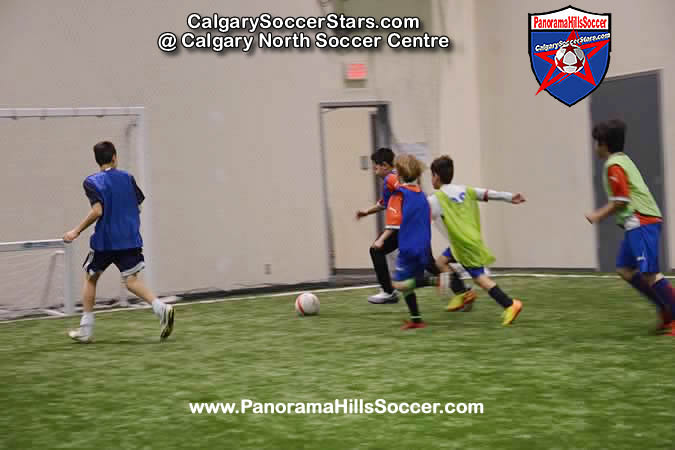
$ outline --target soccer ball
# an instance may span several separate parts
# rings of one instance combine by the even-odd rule
[[[295,307],[296,313],[300,316],[317,315],[319,311],[320,304],[318,298],[314,294],[306,292],[301,294],[296,298],[295,303]]]
[[[585,59],[585,55],[582,49],[577,45],[572,44],[562,47],[556,52],[555,59],[556,66],[562,73],[571,74],[581,71],[583,68]]]

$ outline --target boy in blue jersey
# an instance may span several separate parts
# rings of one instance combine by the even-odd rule
[[[411,320],[405,322],[401,329],[406,330],[427,327],[421,318],[415,295],[416,280],[423,277],[425,269],[431,261],[431,212],[426,196],[417,183],[417,181],[423,170],[423,164],[411,155],[399,155],[395,161],[395,165],[400,183],[394,191],[402,196],[401,207],[401,222],[398,234],[398,240],[399,254],[397,258],[393,287],[402,293],[411,315]]]
[[[396,190],[399,184],[399,178],[394,166],[394,152],[388,148],[380,148],[370,156],[375,174],[383,179],[382,190],[382,195],[377,204],[368,209],[356,211],[356,220],[381,211],[385,211],[385,229],[378,237],[371,246],[370,253],[373,265],[381,291],[377,294],[370,296],[368,301],[373,304],[397,303],[399,299],[392,283],[386,257],[398,248],[398,233],[401,222],[401,210],[400,205],[402,197]],[[440,272],[431,255],[426,271],[437,276]],[[457,283],[452,286],[461,289],[463,293],[468,291],[461,280],[457,277]]]
[[[94,316],[93,311],[95,300],[97,280],[110,264],[114,264],[120,271],[127,287],[131,292],[151,305],[154,313],[159,317],[161,326],[160,339],[165,340],[172,332],[174,320],[174,310],[172,306],[162,303],[136,275],[145,267],[142,251],[143,242],[140,233],[140,206],[145,198],[132,175],[117,169],[117,155],[115,147],[110,141],[98,142],[94,147],[95,158],[100,167],[100,172],[89,176],[84,180],[83,187],[91,205],[91,210],[82,222],[75,228],[65,233],[63,237],[65,242],[72,242],[87,228],[96,222],[95,230],[90,240],[91,251],[83,264],[86,273],[83,291],[83,313],[79,329],[70,331],[69,336],[76,341],[88,343],[93,341]]]

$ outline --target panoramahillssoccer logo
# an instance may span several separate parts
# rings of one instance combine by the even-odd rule
[[[535,95],[545,91],[566,105],[572,106],[587,96],[597,88],[603,80],[608,70],[611,47],[610,25],[611,14],[596,14],[569,6],[558,10],[542,13],[528,14],[529,38],[529,52],[532,68],[539,85]]]

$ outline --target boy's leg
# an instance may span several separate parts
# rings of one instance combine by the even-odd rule
[[[395,288],[402,293],[406,302],[410,314],[411,320],[405,322],[401,329],[404,330],[427,327],[426,326],[422,319],[417,302],[416,294],[414,290],[415,284],[415,279],[411,278],[400,282],[394,282],[393,284]]]
[[[377,304],[386,303],[390,303],[398,301],[398,297],[395,293],[387,263],[386,256],[398,248],[398,232],[395,232],[385,240],[384,245],[380,248],[370,247],[370,253],[377,279],[382,289],[381,293],[369,297],[369,302]]]
[[[675,311],[675,298],[671,285],[660,272],[658,259],[661,224],[651,224],[626,232],[624,240],[621,245],[617,258],[617,273],[632,286],[646,297],[656,306],[662,321],[660,328],[668,330],[672,328],[672,321]]]
[[[404,330],[427,327],[422,320],[419,310],[416,297],[414,290],[416,286],[416,279],[423,275],[424,269],[424,264],[419,264],[415,261],[407,261],[400,253],[396,263],[396,269],[393,286],[403,295],[410,313],[411,320],[406,322],[400,329]]]
[[[93,334],[95,321],[95,317],[93,311],[95,303],[96,285],[101,273],[98,273],[91,275],[87,273],[85,276],[82,295],[83,311],[79,329],[69,331],[69,336],[73,339],[80,342],[87,343],[93,341]]]
[[[425,268],[425,270],[434,276],[438,276],[442,272],[442,268],[436,261],[442,257],[435,259],[433,255],[433,252],[430,247],[429,251],[429,255],[428,258],[429,262]]]
[[[673,322],[673,318],[675,318],[675,291],[669,281],[660,273],[650,273],[648,274],[644,274],[644,278],[651,289],[662,302],[663,307],[660,311],[661,320],[660,329],[668,331],[670,335],[675,335],[675,322]]]
[[[663,321],[663,325],[669,324],[672,319],[672,310],[668,305],[668,301],[664,302],[657,293],[653,286],[661,280],[656,278],[656,274],[641,274],[637,269],[629,267],[618,267],[617,272],[621,278],[629,284],[655,305]],[[666,279],[661,276],[661,279]]]
[[[100,252],[90,251],[83,264],[83,268],[85,271],[85,278],[82,291],[82,295],[83,311],[79,328],[75,330],[71,330],[67,333],[71,338],[79,342],[88,343],[93,341],[93,334],[95,322],[94,309],[97,283],[102,273],[111,263],[108,252]]]
[[[450,312],[455,311],[471,311],[473,302],[477,297],[474,291],[466,286],[458,273],[449,265],[456,262],[449,247],[436,259],[436,264],[441,272],[438,283],[441,293],[444,293],[449,287],[455,295],[449,301],[446,310]]]
[[[503,319],[502,325],[508,325],[514,322],[522,310],[522,302],[517,299],[513,299],[503,292],[496,283],[485,274],[483,268],[470,268],[467,269],[473,278],[475,283],[485,290],[498,304],[504,308]]]
[[[439,282],[439,286],[443,289],[447,289],[448,287],[456,294],[461,294],[470,290],[465,284],[458,273],[452,268],[451,263],[457,263],[452,254],[450,248],[448,248],[436,259],[436,263],[441,273]]]
[[[145,267],[143,255],[141,249],[132,249],[119,252],[114,262],[120,271],[124,279],[126,287],[135,295],[143,300],[152,306],[153,313],[159,317],[161,326],[160,339],[166,339],[172,333],[174,320],[174,308],[170,305],[163,303],[145,284],[137,275]]]

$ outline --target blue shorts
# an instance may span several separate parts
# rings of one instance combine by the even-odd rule
[[[428,265],[430,252],[426,251],[421,254],[415,255],[413,254],[409,255],[399,252],[397,257],[395,270],[393,278],[394,281],[404,281],[410,279],[416,279],[424,275],[425,270]]]
[[[626,232],[617,257],[616,262],[617,268],[629,268],[636,269],[641,273],[660,273],[659,262],[660,237],[661,231],[661,223],[653,223],[655,224],[644,225],[632,230]]]
[[[143,254],[141,248],[122,250],[112,251],[90,251],[83,264],[83,268],[90,276],[105,271],[113,263],[118,269],[123,277],[127,277],[135,274],[141,271],[145,267]]]
[[[463,266],[466,271],[470,274],[472,278],[476,278],[481,275],[485,274],[485,267],[465,267]],[[449,247],[441,254],[448,258],[452,262],[456,262],[456,260],[452,254],[451,250]]]

